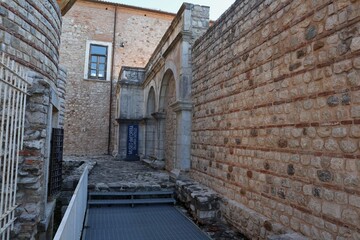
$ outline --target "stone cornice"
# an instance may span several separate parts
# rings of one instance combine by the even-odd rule
[[[165,112],[155,112],[151,114],[156,120],[165,119],[166,117],[166,116]]]
[[[143,118],[137,119],[130,119],[120,118],[116,118],[118,119],[114,119],[119,123],[133,123],[137,124],[144,121],[144,120]]]
[[[170,105],[170,107],[171,107],[173,111],[177,112],[184,111],[192,111],[192,102],[188,101],[183,101],[179,100],[181,101],[176,101],[176,102]]]

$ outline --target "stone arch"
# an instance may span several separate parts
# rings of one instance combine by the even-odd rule
[[[153,86],[149,88],[150,89],[148,93],[147,99],[146,110],[146,115],[147,117],[151,116],[151,114],[155,112],[156,106],[156,99],[155,90]]]
[[[159,98],[159,111],[163,116],[163,120],[159,122],[159,129],[161,129],[159,136],[159,140],[165,147],[163,147],[163,154],[165,161],[165,165],[167,170],[171,170],[175,168],[176,150],[176,131],[177,127],[176,118],[176,113],[173,111],[171,106],[176,102],[177,90],[177,86],[174,73],[171,69],[167,69],[164,74],[163,78],[161,82]]]
[[[154,87],[150,87],[150,89],[147,96],[146,109],[146,126],[145,147],[145,156],[148,158],[154,158],[155,154],[156,130],[156,122],[152,115],[153,114],[155,113],[156,105],[156,101],[155,103],[156,97]]]
[[[148,101],[150,92],[154,91],[155,99],[155,108],[152,113],[158,111],[158,88],[156,82],[157,82],[156,79],[153,79],[145,89],[144,92],[144,100],[145,98],[144,107],[144,116],[147,116],[148,112],[147,108],[148,106]]]
[[[165,64],[164,69],[165,69],[164,74],[160,82],[159,96],[158,100],[159,112],[163,111],[164,109],[164,104],[165,96],[170,80],[174,80],[175,92],[175,96],[176,100],[179,95],[178,77],[177,72],[178,72],[175,64],[171,60],[167,60]]]
[[[161,112],[166,110],[167,105],[166,100],[169,100],[165,97],[167,97],[167,94],[169,94],[169,84],[172,84],[174,87],[174,96],[176,101],[176,95],[177,97],[176,90],[176,82],[174,74],[172,70],[170,69],[168,69],[165,73],[161,82],[159,96],[159,111]]]

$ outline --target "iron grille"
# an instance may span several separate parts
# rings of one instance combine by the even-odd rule
[[[62,171],[63,149],[63,143],[64,133],[63,129],[57,128],[53,128],[52,131],[51,147],[50,164],[49,174],[48,195],[49,197],[55,195],[61,191],[62,179]]]

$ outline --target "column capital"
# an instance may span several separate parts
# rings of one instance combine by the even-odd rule
[[[176,101],[176,102],[170,105],[170,106],[173,110],[173,111],[177,112],[184,111],[192,111],[192,102],[188,101]]]

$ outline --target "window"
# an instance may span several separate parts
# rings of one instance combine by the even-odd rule
[[[88,78],[91,79],[98,79],[105,80],[106,78],[106,68],[107,62],[106,64],[107,56],[107,46],[96,45],[94,44],[90,44],[90,56],[89,65]]]
[[[84,73],[84,78],[92,80],[110,80],[110,75],[111,67],[110,69],[111,61],[111,43],[106,42],[92,41],[87,41],[86,50],[86,55]]]

